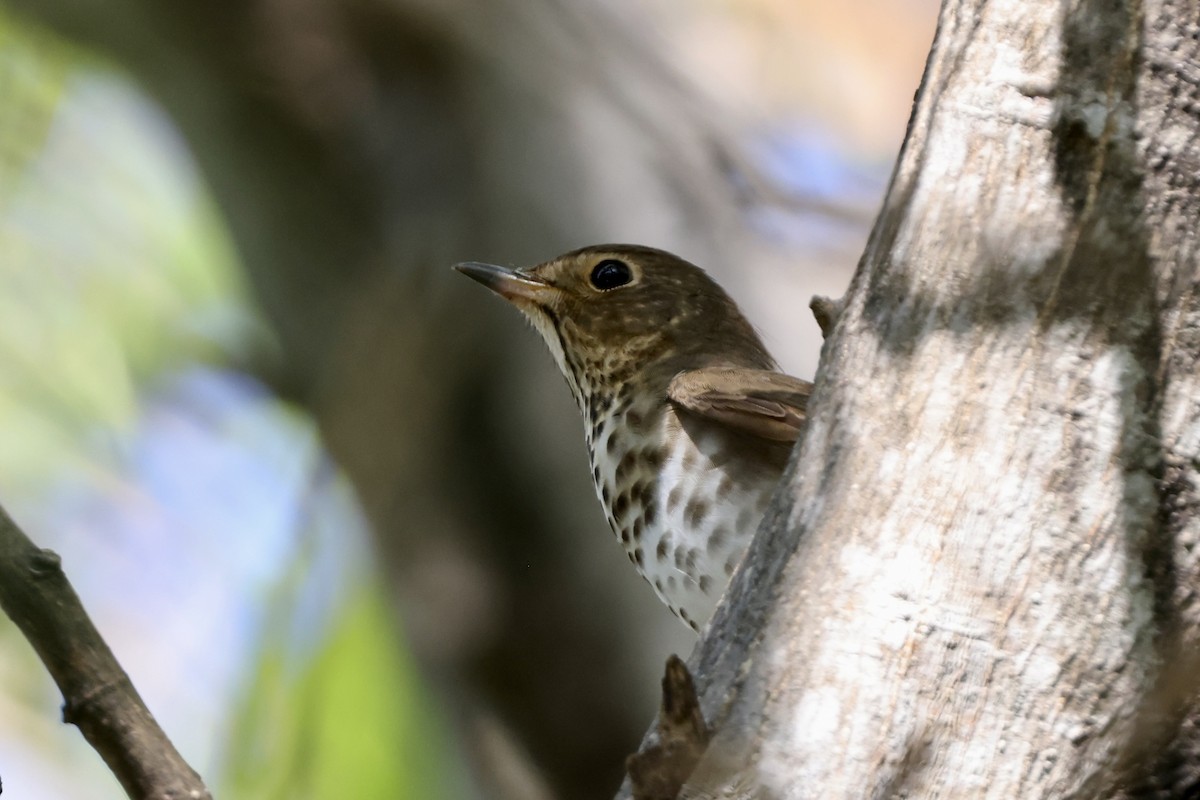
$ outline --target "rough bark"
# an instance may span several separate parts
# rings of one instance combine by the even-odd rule
[[[1200,686],[1200,265],[1195,238],[1200,196],[1200,29],[1192,1],[946,0],[905,143],[882,211],[823,354],[807,431],[769,516],[691,663],[715,738],[679,797],[859,798],[922,797],[1016,798],[1189,797],[1200,794],[1196,715]]]

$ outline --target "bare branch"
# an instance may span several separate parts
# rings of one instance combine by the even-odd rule
[[[30,642],[64,695],[63,721],[77,726],[94,749],[99,753],[131,798],[182,799],[201,800],[212,796],[196,772],[183,759],[156,722],[130,680],[94,626],[62,570],[58,554],[35,546],[0,506],[0,605]]]

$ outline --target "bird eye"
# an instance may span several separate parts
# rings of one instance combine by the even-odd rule
[[[628,265],[620,260],[612,259],[607,259],[598,263],[593,269],[590,276],[590,281],[595,288],[601,291],[607,291],[628,284],[632,278],[632,273]]]

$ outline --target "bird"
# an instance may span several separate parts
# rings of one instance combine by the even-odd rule
[[[672,612],[697,633],[707,623],[758,527],[792,449],[804,429],[812,384],[782,372],[732,298],[701,268],[664,250],[626,243],[583,247],[524,270],[471,261],[453,266],[520,309],[544,339],[577,404],[585,424],[585,438],[595,489],[609,524],[631,562]]]

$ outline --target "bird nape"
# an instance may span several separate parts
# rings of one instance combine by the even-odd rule
[[[707,622],[756,531],[791,449],[803,428],[810,383],[782,373],[732,299],[702,269],[665,251],[633,245],[600,245],[576,250],[529,269],[512,269],[470,261],[454,267],[520,308],[542,335],[568,383],[582,415],[595,489],[610,525],[630,560],[672,612],[697,632]]]

